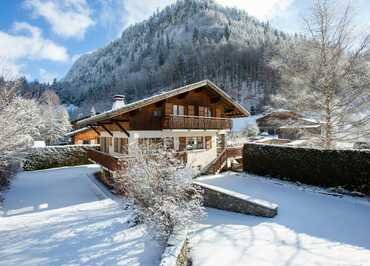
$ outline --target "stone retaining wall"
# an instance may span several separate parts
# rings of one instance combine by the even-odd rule
[[[236,212],[246,214],[271,218],[277,215],[278,209],[278,205],[270,202],[258,199],[242,194],[222,188],[215,186],[198,182],[194,182],[195,185],[200,187],[203,191],[204,200],[204,204],[206,207],[210,207],[228,211]]]
[[[187,236],[187,232],[185,231],[177,231],[172,234],[167,242],[167,246],[164,251],[161,258],[160,266],[187,266],[188,264],[188,252],[189,248],[188,246],[189,242]]]
[[[310,148],[304,148],[248,143],[244,145],[243,158],[243,162],[244,170],[253,174],[269,176],[286,180],[324,187],[341,187],[350,191],[360,192],[370,196],[370,150],[325,150]]]
[[[25,171],[29,171],[45,169],[68,166],[73,166],[87,164],[91,164],[88,160],[85,148],[97,148],[97,145],[67,145],[63,146],[49,146],[37,148],[32,148],[28,153],[23,161],[23,168]]]

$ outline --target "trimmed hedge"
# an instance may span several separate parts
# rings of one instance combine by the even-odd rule
[[[273,177],[291,181],[298,181],[306,184],[327,187],[342,187],[350,191],[355,191],[370,195],[370,150],[324,150],[309,148],[300,148],[250,143],[244,145],[243,155],[244,171],[260,175],[267,175]]]
[[[69,166],[75,166],[79,165],[90,164],[88,160],[85,148],[96,148],[96,145],[67,145],[65,146],[49,146],[37,148],[32,148],[27,155],[23,163],[23,168],[25,171],[29,171],[45,169],[60,167]]]

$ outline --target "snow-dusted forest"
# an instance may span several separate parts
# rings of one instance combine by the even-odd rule
[[[147,20],[127,28],[119,39],[112,42],[107,46],[79,58],[59,85],[59,93],[64,102],[73,104],[80,107],[83,113],[87,113],[93,104],[98,112],[107,109],[111,104],[111,96],[118,93],[127,95],[127,101],[133,101],[158,92],[205,79],[211,80],[248,108],[259,108],[267,103],[269,95],[278,89],[278,78],[275,72],[267,64],[277,46],[286,44],[292,37],[271,27],[268,23],[263,23],[250,16],[244,11],[222,7],[213,1],[181,0],[159,12],[155,13]]]

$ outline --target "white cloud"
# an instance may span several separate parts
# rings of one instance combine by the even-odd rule
[[[24,65],[21,61],[24,60],[48,60],[60,62],[66,62],[69,58],[67,50],[63,47],[56,44],[51,40],[43,38],[41,30],[37,27],[35,27],[27,23],[21,22],[23,23],[15,23],[13,29],[12,33],[0,31],[0,71],[4,71],[8,75],[13,76],[26,75],[23,73]]]
[[[293,2],[293,0],[217,0],[215,1],[225,6],[231,7],[235,7],[237,8],[246,10],[249,14],[261,20],[268,20],[273,18],[274,16],[279,14],[279,12],[283,11],[289,7]]]
[[[35,27],[27,23],[21,22],[23,23],[14,23],[14,34],[10,34],[2,31],[0,31],[0,57],[11,61],[15,61],[19,59],[43,59],[55,61],[59,61],[63,62],[67,61],[69,57],[67,52],[65,48],[56,44],[52,41],[48,39],[43,38],[41,30],[37,27]]]
[[[25,5],[27,8],[31,9],[34,16],[37,17],[43,17],[51,26],[53,31],[60,36],[68,38],[72,37],[81,39],[85,36],[86,29],[95,24],[91,17],[91,11],[88,5],[85,0],[47,0],[43,1],[39,0],[26,0]]]

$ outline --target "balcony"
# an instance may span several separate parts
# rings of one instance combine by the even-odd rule
[[[92,149],[87,149],[87,155],[89,159],[95,163],[100,165],[105,168],[111,171],[115,171],[122,170],[124,166],[124,158],[117,157],[103,152]]]
[[[165,129],[228,129],[232,128],[232,120],[225,118],[210,117],[194,116],[181,116],[171,115],[165,117],[163,127]]]

